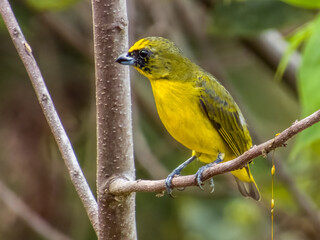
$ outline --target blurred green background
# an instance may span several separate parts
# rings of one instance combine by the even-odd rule
[[[140,38],[148,36],[161,36],[173,39],[187,56],[217,77],[233,95],[246,117],[255,145],[273,137],[294,122],[320,108],[320,18],[317,14],[320,6],[319,0],[249,0],[245,1],[219,0],[129,0],[128,4],[130,45]],[[72,184],[40,108],[25,70],[14,48],[6,28],[1,20],[0,25],[0,180],[15,193],[35,212],[56,229],[72,239],[97,239]],[[95,97],[91,6],[89,0],[42,0],[11,1],[13,9],[32,48],[64,125],[70,137],[81,165],[90,185],[95,193],[96,154]],[[196,188],[189,188],[182,192],[175,190],[176,199],[149,193],[137,193],[137,227],[139,239],[193,240],[214,239],[225,240],[236,239],[270,239],[271,230],[270,202],[271,198],[271,153],[266,160],[260,156],[251,167],[263,199],[259,202],[243,198],[238,191],[233,178],[230,174],[215,177],[215,192],[211,194]],[[320,123],[289,141],[286,148],[277,149],[273,155],[276,161],[275,196],[275,238],[279,240],[292,239],[320,239],[320,222],[319,217]],[[131,75],[133,108],[133,120],[136,173],[138,179],[160,179],[190,156],[190,152],[178,143],[166,132],[157,115],[149,82],[133,70]],[[31,228],[2,201],[5,196],[0,196],[0,239],[46,239]],[[278,70],[278,82],[274,79],[280,59],[272,52],[282,44],[275,38],[265,46],[264,41],[271,33],[276,33],[285,38],[289,47]],[[298,51],[298,60],[291,73],[283,70],[293,49]],[[202,165],[196,162],[185,170],[184,174],[193,173]]]

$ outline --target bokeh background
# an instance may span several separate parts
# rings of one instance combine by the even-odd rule
[[[255,145],[272,138],[295,121],[320,108],[320,18],[317,14],[320,4],[318,0],[246,0],[241,1],[223,0],[128,0],[130,45],[140,38],[148,36],[161,36],[173,39],[187,56],[217,77],[233,95],[245,115]],[[239,239],[270,239],[271,233],[270,201],[271,197],[271,159],[276,160],[274,233],[277,240],[320,239],[320,227],[319,212],[320,128],[318,124],[288,142],[287,146],[269,154],[267,158],[258,157],[251,167],[263,199],[259,202],[243,198],[238,191],[232,176],[228,174],[215,177],[215,189],[214,194],[194,188],[174,192],[175,199],[150,193],[137,193],[137,227],[139,239],[193,240],[216,239],[222,240]],[[36,228],[29,227],[30,219],[24,219],[15,211],[21,201],[57,231],[72,239],[97,239],[72,184],[38,103],[25,70],[14,48],[4,24],[1,19],[0,27],[0,239],[51,239],[38,234]],[[24,0],[11,2],[13,9],[32,48],[64,125],[70,137],[81,165],[91,187],[95,193],[96,148],[94,66],[93,55],[91,6],[89,0]],[[149,81],[132,70],[131,78],[135,159],[137,179],[162,179],[180,163],[190,156],[190,152],[178,143],[166,132],[157,115]],[[185,170],[184,174],[194,173],[202,164],[196,162]]]

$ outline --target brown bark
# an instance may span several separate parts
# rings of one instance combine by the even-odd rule
[[[92,1],[93,13],[96,83],[97,130],[97,178],[99,221],[99,239],[136,239],[135,214],[135,194],[131,193],[116,197],[106,191],[106,187],[111,179],[118,177],[133,181],[135,178],[133,155],[131,107],[129,73],[128,68],[115,63],[115,59],[122,53],[128,50],[128,25],[125,0],[117,1],[113,0],[107,1]]]

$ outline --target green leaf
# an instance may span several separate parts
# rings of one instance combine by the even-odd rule
[[[275,76],[275,80],[279,81],[282,77],[285,71],[291,56],[295,50],[296,51],[299,47],[299,46],[309,38],[312,33],[314,29],[314,22],[312,21],[297,30],[288,40],[289,40],[289,44],[281,59],[276,72]]]
[[[306,117],[320,108],[320,59],[320,15],[315,19],[314,26],[314,30],[310,38],[307,42],[303,51],[301,67],[300,67],[298,75],[298,81],[300,101],[302,110],[302,117]],[[320,124],[318,123],[299,134],[292,153],[293,158],[297,154],[303,150],[303,153],[305,156],[307,148],[311,151],[316,151],[319,147],[318,143],[320,143]]]
[[[61,10],[65,9],[69,7],[78,1],[79,0],[40,0],[42,1],[36,0],[26,0],[26,2],[29,6],[35,10],[40,11],[48,11],[57,10]]]
[[[256,35],[267,29],[274,28],[280,28],[288,26],[298,22],[301,23],[301,20],[306,20],[312,16],[310,11],[303,9],[294,7],[278,0],[270,0],[266,1],[254,0],[248,0],[244,2],[234,1],[228,3],[224,2],[219,2],[216,4],[212,14],[212,23],[210,27],[210,31],[215,34],[234,36],[245,36]]]
[[[295,6],[306,8],[312,9],[316,8],[320,8],[320,0],[282,0],[282,1]]]

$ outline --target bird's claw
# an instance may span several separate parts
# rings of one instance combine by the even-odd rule
[[[200,167],[196,174],[196,181],[198,185],[198,187],[202,190],[204,190],[202,186],[203,185],[203,181],[201,180],[203,172],[208,168],[212,166],[213,163]],[[210,187],[212,188],[211,193],[214,191],[214,182],[213,178],[210,178]]]
[[[198,185],[198,187],[202,190],[204,190],[202,186],[203,182],[202,179],[201,181],[203,171],[206,169],[206,166],[202,166],[204,167],[200,167],[196,174],[196,181]]]
[[[188,159],[171,172],[167,177],[165,181],[166,188],[167,192],[170,196],[174,198],[174,196],[172,194],[172,181],[175,176],[180,176],[181,171],[189,164],[196,159],[196,156],[194,155]]]
[[[213,178],[210,178],[210,182],[211,192],[209,193],[213,193],[215,189],[214,181]]]
[[[171,193],[173,192],[172,188],[173,190],[172,185],[172,181],[174,177],[177,174],[173,171],[172,173],[168,175],[165,181],[166,189],[167,193],[171,196],[170,197],[174,198],[173,194]]]

